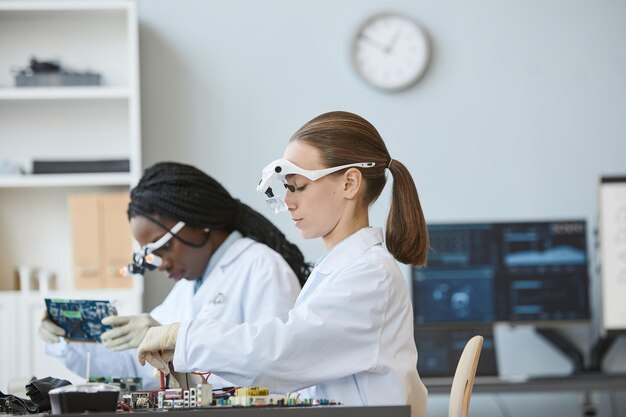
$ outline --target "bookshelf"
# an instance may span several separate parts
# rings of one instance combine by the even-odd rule
[[[0,312],[8,318],[2,335],[13,342],[0,346],[0,389],[4,392],[10,379],[19,376],[42,376],[70,377],[69,371],[44,355],[41,342],[36,336],[44,295],[36,291],[18,291],[16,271],[20,264],[53,272],[57,287],[48,295],[71,298],[113,297],[122,300],[123,314],[135,314],[141,311],[143,281],[135,278],[131,288],[75,290],[72,251],[72,239],[69,197],[77,193],[128,192],[141,176],[140,110],[137,5],[133,0],[83,1],[28,0],[0,1],[0,158],[22,167],[26,174],[0,174]],[[102,74],[102,86],[15,87],[14,76],[16,70],[26,67],[32,56],[42,61],[59,60],[63,67],[78,71],[92,71]],[[129,160],[130,172],[55,174],[32,174],[32,160],[115,160]]]

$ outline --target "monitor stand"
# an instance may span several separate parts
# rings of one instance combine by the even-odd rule
[[[535,327],[535,331],[554,346],[570,360],[573,366],[573,374],[586,373],[602,373],[602,363],[604,358],[616,340],[622,333],[610,333],[604,336],[599,337],[593,345],[590,354],[589,363],[585,365],[585,360],[584,356],[576,346],[557,329],[543,328],[539,328]]]
[[[569,359],[573,366],[573,373],[579,373],[585,370],[584,356],[576,346],[557,329],[535,327],[536,332],[553,345]]]
[[[605,357],[608,353],[613,345],[620,335],[624,335],[624,332],[609,332],[603,336],[599,337],[592,347],[590,354],[590,363],[589,368],[595,371],[600,372],[602,371],[602,363]]]

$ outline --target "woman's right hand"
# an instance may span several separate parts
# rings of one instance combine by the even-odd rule
[[[43,309],[42,314],[41,323],[38,332],[39,337],[47,343],[55,343],[59,342],[59,337],[62,337],[66,335],[66,333],[64,329],[58,326],[51,321],[47,313],[47,310]]]

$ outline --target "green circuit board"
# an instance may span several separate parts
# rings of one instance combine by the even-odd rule
[[[97,300],[78,300],[56,299],[45,299],[48,315],[51,320],[66,331],[66,339],[71,341],[94,342],[100,342],[100,335],[105,331],[111,329],[111,326],[103,325],[100,321],[105,317],[117,314],[116,310],[109,301]]]

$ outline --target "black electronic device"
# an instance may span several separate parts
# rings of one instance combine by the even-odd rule
[[[45,160],[35,159],[32,164],[32,174],[57,174],[80,173],[119,173],[130,172],[130,160],[125,159],[88,160],[90,159],[78,160],[69,160],[65,159],[55,160]]]
[[[484,326],[476,328],[440,328],[436,329],[431,327],[423,328],[416,326],[414,332],[415,340],[418,351],[418,362],[417,369],[421,378],[434,377],[453,377],[463,350],[468,341],[475,335],[483,336],[483,344],[477,369],[476,376],[498,376],[498,371],[492,327]]]
[[[97,86],[102,84],[102,78],[101,74],[90,71],[79,72],[63,67],[59,61],[41,61],[34,57],[32,57],[28,66],[15,72],[15,87],[40,87],[63,86]]]
[[[69,385],[53,389],[49,392],[52,414],[88,413],[89,412],[113,412],[116,410],[120,392],[120,387],[112,385],[100,383],[86,383],[79,385]]]
[[[557,221],[434,224],[429,226],[430,250],[427,268],[412,268],[413,300],[416,326],[448,326],[487,324],[498,322],[526,323],[543,326],[586,321],[590,319],[588,263],[585,220]]]

